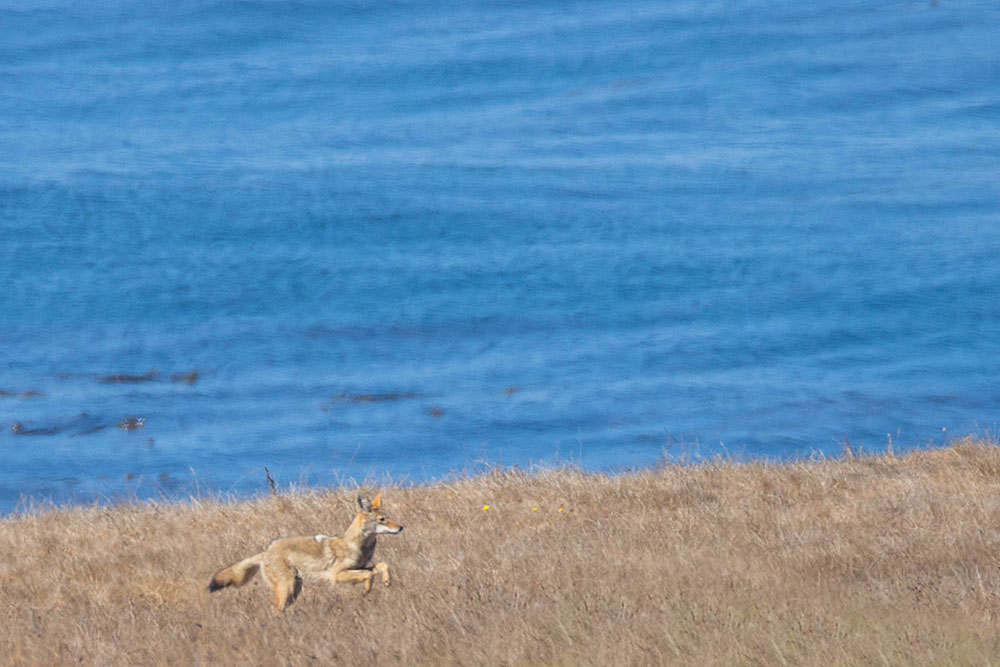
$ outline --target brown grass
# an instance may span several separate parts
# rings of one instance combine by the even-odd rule
[[[723,462],[662,468],[612,476],[566,470],[528,474],[508,471],[432,486],[384,489],[386,515],[406,526],[404,534],[381,538],[376,556],[391,563],[394,585],[363,598],[359,587],[306,583],[303,594],[282,618],[272,618],[264,582],[208,595],[204,587],[214,570],[258,551],[274,536],[342,531],[352,518],[355,489],[313,491],[240,502],[202,502],[66,509],[0,520],[0,607],[3,611],[0,661],[13,664],[228,665],[372,664],[699,665],[996,664],[1000,658],[1000,446],[971,438],[944,449],[889,456],[772,465]]]

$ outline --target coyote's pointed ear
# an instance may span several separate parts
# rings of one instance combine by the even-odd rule
[[[372,499],[371,504],[375,511],[380,510],[381,500],[381,491]]]
[[[364,512],[373,512],[373,507],[372,502],[360,495],[357,498],[357,500],[360,510]]]

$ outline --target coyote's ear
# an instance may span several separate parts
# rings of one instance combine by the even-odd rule
[[[381,503],[381,492],[380,492],[372,499],[371,504],[374,510],[379,510]]]
[[[360,510],[364,512],[372,512],[373,508],[372,503],[366,498],[359,495],[357,498],[357,500]]]

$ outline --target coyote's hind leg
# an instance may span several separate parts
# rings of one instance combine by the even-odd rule
[[[301,581],[297,576],[295,569],[289,564],[280,559],[272,559],[265,562],[265,567],[262,568],[265,578],[274,596],[273,605],[273,613],[277,615],[283,612],[295,599],[301,588]]]

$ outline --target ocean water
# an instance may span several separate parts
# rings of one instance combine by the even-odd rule
[[[552,2],[334,2],[275,0],[75,3],[1,0],[0,22],[0,512],[46,497],[59,503],[267,490],[265,466],[279,485],[361,479],[431,480],[492,464],[576,463],[590,470],[612,470],[715,454],[776,459],[839,454],[844,447],[926,446],[995,428],[1000,404],[1000,10],[995,2]]]

